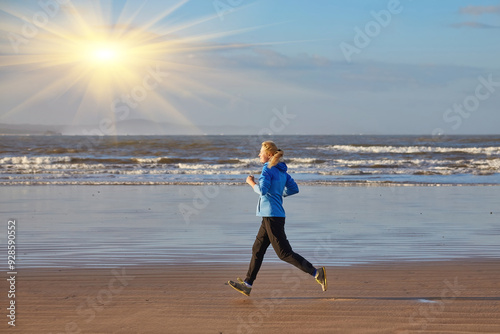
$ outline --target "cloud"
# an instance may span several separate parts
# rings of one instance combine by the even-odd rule
[[[500,5],[498,6],[471,6],[463,7],[460,9],[460,13],[463,14],[473,15],[477,16],[485,14],[500,14]]]
[[[248,44],[236,44],[236,47],[221,48],[214,47],[210,50],[205,50],[205,52],[199,52],[195,59],[191,59],[190,62],[199,66],[203,66],[212,68],[216,67],[233,68],[239,68],[253,70],[260,70],[264,71],[273,70],[319,70],[333,66],[333,61],[326,57],[314,54],[310,54],[305,52],[292,56],[284,54],[268,48],[264,48]]]
[[[477,22],[467,21],[468,22],[463,22],[450,25],[455,28],[463,28],[463,27],[467,28],[482,29],[499,29],[500,27],[500,26],[498,26],[487,24]]]
[[[498,6],[469,6],[460,8],[459,13],[463,14],[475,16],[480,16],[486,14],[500,14],[500,5]],[[462,22],[450,25],[455,28],[462,28],[483,29],[499,29],[500,26],[496,25],[489,24],[471,21]]]

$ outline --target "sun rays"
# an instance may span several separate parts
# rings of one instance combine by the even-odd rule
[[[227,98],[227,93],[216,89],[210,85],[208,80],[203,82],[193,79],[206,71],[213,77],[213,69],[199,62],[192,64],[189,59],[198,52],[226,48],[238,48],[243,46],[213,42],[218,38],[237,33],[240,31],[210,31],[194,34],[182,33],[189,29],[218,18],[217,14],[191,21],[167,25],[168,17],[188,2],[184,0],[159,11],[154,17],[141,21],[140,17],[145,3],[135,8],[131,1],[126,2],[119,13],[113,13],[111,4],[105,1],[54,3],[52,7],[40,8],[32,14],[27,14],[27,8],[12,6],[2,9],[6,18],[0,27],[8,35],[8,42],[3,41],[0,65],[3,70],[15,69],[24,72],[23,80],[30,77],[30,82],[26,84],[27,97],[17,104],[2,112],[0,120],[33,107],[50,99],[57,103],[59,97],[65,96],[67,101],[77,102],[68,107],[67,112],[73,115],[72,121],[76,123],[102,119],[117,121],[138,115],[143,118],[174,123],[194,128],[193,123],[176,104],[175,100],[188,92],[194,100],[204,104],[209,104],[196,91],[208,91],[212,94]],[[11,82],[3,82],[1,89],[8,90]],[[231,73],[216,73],[217,76],[230,78]],[[162,110],[162,117],[158,118],[158,110]],[[23,85],[17,81],[14,86]]]

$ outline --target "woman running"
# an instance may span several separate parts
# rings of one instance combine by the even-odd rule
[[[262,223],[252,249],[252,256],[245,280],[238,278],[237,282],[229,281],[229,286],[249,297],[255,279],[262,264],[265,253],[269,245],[272,245],[276,253],[280,259],[293,265],[305,272],[313,276],[322,287],[323,291],[327,291],[327,283],[325,267],[316,269],[311,263],[293,251],[284,231],[285,219],[285,212],[283,206],[283,197],[291,196],[299,192],[297,184],[287,172],[287,167],[285,163],[280,161],[284,154],[282,150],[277,148],[276,144],[271,141],[265,141],[262,145],[259,155],[260,162],[264,164],[261,175],[257,184],[252,175],[248,176],[246,181],[260,197],[257,206],[257,216],[262,217]]]

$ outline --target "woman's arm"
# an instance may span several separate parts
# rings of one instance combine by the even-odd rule
[[[253,175],[249,175],[246,180],[246,184],[247,182],[253,189],[257,194],[261,195],[261,192],[259,184],[256,183]]]
[[[267,166],[264,166],[259,179],[258,184],[255,180],[253,175],[248,176],[246,180],[246,181],[253,189],[257,194],[262,195],[266,195],[271,185],[271,177],[266,167]]]
[[[283,194],[283,197],[285,197],[293,195],[298,193],[299,191],[298,185],[296,183],[292,177],[288,174],[287,175],[287,179]]]

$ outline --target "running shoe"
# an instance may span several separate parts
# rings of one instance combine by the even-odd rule
[[[238,282],[231,281],[228,281],[228,284],[237,291],[247,296],[249,296],[252,288],[250,287],[240,279],[238,279]]]
[[[327,289],[327,282],[326,271],[325,267],[322,267],[318,269],[316,274],[315,279],[321,286],[323,291],[326,291]]]

